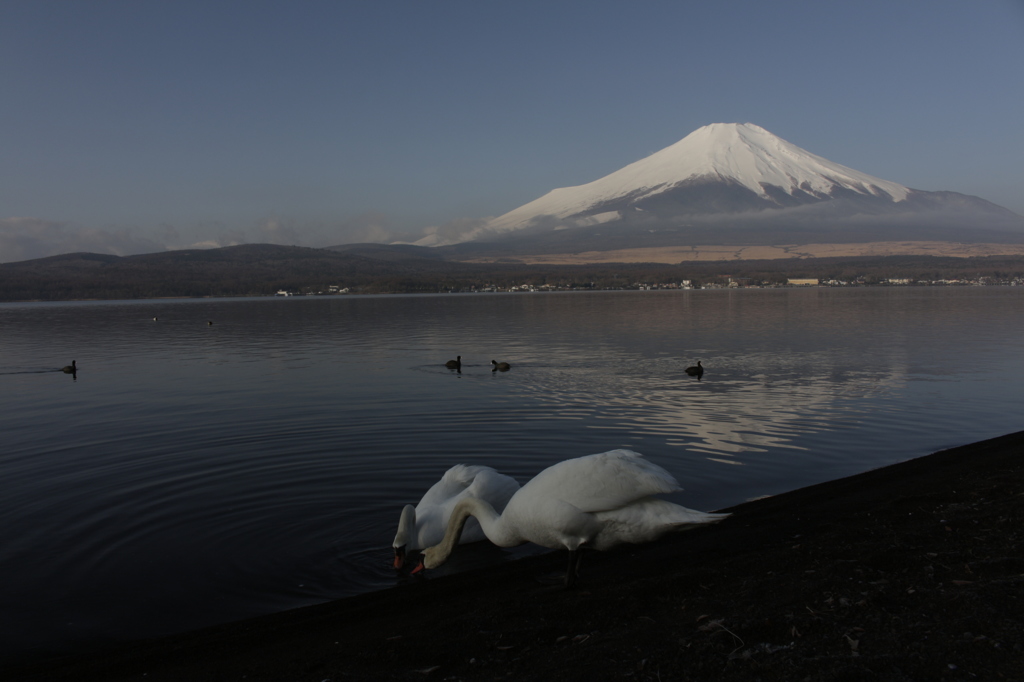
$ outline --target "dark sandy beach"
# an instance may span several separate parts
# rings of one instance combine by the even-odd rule
[[[1024,680],[1024,431],[734,507],[724,523],[683,533],[652,544],[585,556],[579,588],[568,592],[537,583],[536,576],[563,568],[564,552],[508,563],[492,569],[418,581],[389,590],[157,640],[134,643],[80,657],[46,657],[0,671],[4,680],[192,680],[557,680]]]

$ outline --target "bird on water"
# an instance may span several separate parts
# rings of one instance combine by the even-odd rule
[[[450,369],[461,369],[461,354],[454,360],[450,360],[445,363],[445,366]]]
[[[76,362],[74,359],[71,364],[71,365],[63,367],[61,371],[67,374],[74,374],[77,370]]]
[[[494,366],[492,371],[499,371],[504,372],[508,371],[511,367],[509,363],[505,362],[499,362],[492,360],[491,362]]]
[[[650,542],[667,533],[720,521],[729,515],[722,513],[706,513],[685,508],[653,496],[680,490],[679,484],[671,474],[634,451],[621,449],[563,461],[544,470],[513,494],[501,514],[485,500],[470,496],[459,501],[452,509],[444,537],[439,544],[422,550],[422,562],[413,572],[434,568],[444,563],[458,544],[465,524],[471,516],[478,521],[487,539],[500,547],[513,547],[529,542],[553,549],[564,548],[569,551],[569,563],[564,582],[567,588],[574,586],[578,574],[581,549],[606,550],[621,544]]]
[[[700,360],[696,366],[686,367],[685,372],[690,376],[696,376],[700,380],[704,372],[704,368],[703,368]]]

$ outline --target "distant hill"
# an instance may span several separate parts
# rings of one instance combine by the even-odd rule
[[[400,244],[388,245],[376,243],[356,243],[325,247],[328,250],[335,251],[341,253],[390,262],[413,262],[422,260],[429,261],[442,261],[446,260],[443,254],[437,250],[426,247],[406,244]]]
[[[471,268],[457,263],[446,263],[437,256],[418,258],[409,256],[391,258],[390,254],[414,251],[419,247],[371,249],[367,252],[383,256],[362,255],[356,246],[346,247],[341,251],[262,244],[252,244],[205,250],[183,250],[122,257],[89,253],[74,253],[0,265],[0,300],[59,300],[92,298],[111,299],[147,298],[173,296],[237,296],[273,294],[279,290],[295,290],[332,285],[349,286],[370,286],[376,282],[390,287],[389,282],[428,273],[443,274]],[[415,291],[417,283],[410,280],[403,285]]]

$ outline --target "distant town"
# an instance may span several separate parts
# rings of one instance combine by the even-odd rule
[[[0,265],[0,301],[105,300],[180,297],[285,296],[423,293],[460,293],[709,289],[815,287],[1012,286],[1024,285],[1024,256],[967,257],[908,256],[662,263],[607,263],[583,265],[536,265],[515,261],[481,264],[408,256],[400,251],[384,249],[359,253],[344,253],[332,250],[257,244],[210,250],[180,251],[129,256],[77,253]]]
[[[710,281],[699,283],[692,280],[664,283],[638,281],[627,285],[609,286],[599,286],[595,283],[536,284],[521,284],[509,286],[488,285],[438,289],[438,293],[527,293],[565,291],[608,290],[681,290],[704,289],[771,288],[848,287],[967,286],[1024,286],[1024,277],[1016,276],[1003,278],[982,276],[977,278],[933,279],[894,278],[878,279],[859,278],[850,280],[801,278],[787,279],[783,282],[754,280],[746,277],[726,277],[724,281]],[[326,288],[308,287],[301,290],[278,290],[275,296],[340,295],[361,293],[339,285],[331,285]]]

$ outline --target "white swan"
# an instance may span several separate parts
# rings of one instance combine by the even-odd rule
[[[681,489],[674,477],[636,452],[621,449],[560,462],[542,471],[513,495],[501,515],[483,499],[467,497],[455,505],[443,540],[438,545],[422,550],[423,560],[414,572],[443,564],[452,552],[469,517],[477,518],[488,540],[499,546],[509,547],[531,542],[549,548],[569,549],[569,564],[565,579],[565,587],[572,587],[578,574],[580,550],[586,548],[605,550],[623,543],[641,543],[651,541],[668,532],[720,521],[729,514],[697,512],[652,496],[656,494],[673,492]]]
[[[495,509],[503,510],[509,500],[520,487],[516,480],[489,467],[459,464],[451,468],[423,496],[417,506],[407,505],[403,508],[393,546],[395,553],[394,565],[396,569],[403,567],[407,550],[419,550],[439,542],[443,539],[452,510],[460,500],[470,496],[485,500]],[[461,543],[477,542],[486,538],[482,530],[476,522],[466,527]]]

